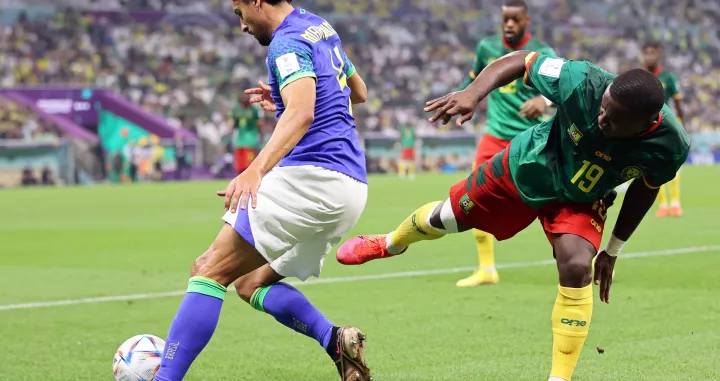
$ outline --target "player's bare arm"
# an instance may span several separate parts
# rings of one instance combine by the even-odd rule
[[[230,182],[225,190],[216,194],[225,198],[225,208],[235,212],[239,203],[242,209],[246,209],[250,198],[252,201],[252,208],[257,207],[257,193],[263,176],[273,168],[295,147],[314,121],[314,113],[316,98],[316,79],[311,77],[305,77],[290,83],[281,90],[281,94],[286,107],[270,139],[247,170]]]
[[[351,90],[350,98],[353,105],[365,103],[367,99],[367,87],[364,81],[360,75],[355,71],[347,80],[348,86]]]
[[[507,84],[525,75],[525,58],[531,52],[520,50],[504,56],[487,66],[465,90],[451,93],[445,96],[427,102],[424,111],[429,112],[435,111],[434,115],[429,119],[430,123],[440,120],[446,125],[454,115],[461,115],[457,122],[458,127],[472,118],[478,105],[490,92]]]
[[[682,98],[679,96],[675,96],[677,97],[673,97],[674,101],[675,109],[675,113],[678,119],[683,123],[685,123],[684,114],[684,110],[682,102]]]
[[[614,247],[618,252],[627,240],[629,239],[654,203],[658,194],[659,188],[648,185],[644,179],[636,179],[630,185],[623,203],[607,249],[600,252],[595,263],[595,284],[600,285],[600,300],[609,303],[609,295],[617,252],[612,252]]]

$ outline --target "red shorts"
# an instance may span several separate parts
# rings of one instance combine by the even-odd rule
[[[505,149],[477,169],[471,176],[450,188],[450,200],[457,222],[464,227],[478,229],[492,234],[500,241],[510,238],[527,227],[537,218],[541,223],[548,239],[552,245],[552,234],[573,234],[584,238],[599,250],[606,216],[606,207],[599,201],[593,204],[551,202],[537,210],[532,208],[521,199],[518,189],[511,179],[508,162],[509,150]]]
[[[400,160],[413,161],[417,160],[416,159],[416,153],[414,148],[402,148],[400,154]]]
[[[240,173],[247,169],[255,158],[257,154],[256,150],[252,148],[242,147],[235,149],[234,156],[234,163],[236,172]]]
[[[490,160],[493,156],[507,147],[511,141],[507,140],[503,140],[486,133],[482,137],[477,147],[475,159],[473,163],[473,171],[480,165]]]

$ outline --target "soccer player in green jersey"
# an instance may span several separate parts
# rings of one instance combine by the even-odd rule
[[[416,170],[416,134],[414,128],[404,124],[400,129],[401,136],[400,139],[400,157],[398,161],[398,173],[401,178],[405,178],[406,174],[411,181],[415,178]]]
[[[238,100],[238,104],[232,109],[232,117],[234,132],[234,159],[235,169],[238,174],[248,168],[256,156],[258,151],[260,142],[261,112],[258,108],[250,104],[250,96],[245,94],[241,94]]]
[[[633,69],[617,77],[588,62],[571,61],[527,51],[519,51],[510,54],[489,65],[467,89],[427,102],[426,111],[436,111],[430,120],[448,122],[455,115],[460,115],[457,124],[470,120],[479,102],[494,90],[521,77],[558,106],[555,116],[516,136],[507,148],[482,165],[466,179],[452,187],[448,199],[427,204],[416,210],[390,234],[350,238],[337,252],[337,260],[344,264],[359,264],[404,253],[410,244],[476,228],[490,233],[500,240],[509,239],[539,218],[552,247],[559,275],[558,291],[551,317],[553,338],[551,381],[571,380],[591,322],[593,299],[591,263],[595,257],[595,284],[599,284],[600,300],[608,303],[616,257],[655,201],[659,187],[673,178],[688,156],[690,143],[688,135],[665,102],[663,86],[655,76],[643,69]],[[628,190],[612,234],[604,249],[598,253],[613,188],[630,179],[634,179]]]
[[[669,71],[662,66],[663,49],[661,44],[656,42],[651,42],[644,45],[643,50],[643,59],[646,69],[655,75],[662,84],[665,90],[665,102],[669,104],[672,98],[675,108],[675,112],[681,123],[684,119],[684,111],[682,103],[682,93],[680,92],[675,74]],[[664,217],[669,215],[675,217],[680,217],[682,214],[682,209],[680,203],[680,177],[679,174],[666,185],[662,186],[659,192],[658,199],[660,206],[656,214],[657,217]],[[670,196],[670,202],[668,206],[668,192]]]
[[[487,112],[487,120],[485,131],[477,146],[473,169],[487,161],[505,148],[516,135],[539,123],[545,109],[547,100],[536,89],[525,85],[521,79],[517,79],[493,91],[488,95]],[[459,90],[465,89],[485,67],[500,57],[521,49],[534,51],[553,56],[555,55],[553,49],[532,36],[528,30],[531,20],[526,2],[522,0],[506,0],[502,8],[502,33],[482,39],[477,46],[474,68]],[[494,237],[490,234],[476,229],[472,231],[475,238],[479,262],[478,270],[468,277],[457,281],[457,287],[471,287],[484,284],[494,284],[499,282],[499,276],[495,267],[494,248]]]

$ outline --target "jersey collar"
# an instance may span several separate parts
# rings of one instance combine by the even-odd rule
[[[649,69],[648,67],[645,67],[645,70],[650,71],[653,75],[658,76],[663,72],[664,68],[662,65],[658,65],[655,69],[654,71]]]
[[[271,41],[274,38],[276,33],[287,25],[289,24],[291,19],[296,17],[300,14],[304,12],[305,11],[298,8],[294,8],[294,10],[286,16],[280,24],[273,32],[271,37]]]
[[[636,138],[644,137],[645,136],[651,133],[657,129],[661,123],[663,119],[663,116],[661,111],[659,114],[658,112],[658,119],[657,121],[651,128],[644,132],[637,135],[636,134]]]
[[[522,40],[515,46],[510,45],[503,36],[501,38],[504,46],[509,49],[515,50],[519,50],[523,48],[530,40],[532,38],[531,33],[527,32],[526,32]]]

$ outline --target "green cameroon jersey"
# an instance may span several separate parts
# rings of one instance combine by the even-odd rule
[[[416,139],[415,130],[410,127],[401,127],[401,139],[400,143],[402,148],[414,148],[416,143]]]
[[[658,79],[662,84],[665,91],[665,102],[668,103],[672,99],[682,99],[682,95],[679,89],[676,76],[673,73],[666,70],[661,66],[658,66],[655,71],[651,71]]]
[[[677,171],[687,158],[690,145],[689,137],[668,106],[664,106],[658,118],[658,123],[645,133],[631,139],[611,139],[604,136],[597,124],[603,94],[616,76],[607,72],[588,62],[571,61],[535,53],[527,55],[525,82],[535,88],[557,105],[557,112],[552,118],[517,136],[510,145],[509,164],[512,177],[524,201],[536,209],[551,201],[588,203],[597,201],[613,188],[631,179],[642,177],[647,187],[656,188],[673,179]]]
[[[524,102],[541,94],[536,90],[525,85],[521,78],[507,85],[493,91],[488,97],[487,123],[486,132],[493,136],[503,140],[510,140],[521,132],[541,122],[541,119],[527,119],[520,116],[518,111]],[[527,33],[517,48],[510,47],[501,35],[492,36],[481,40],[477,47],[474,67],[465,82],[461,85],[461,89],[466,88],[485,67],[500,57],[521,49],[534,51],[551,56],[555,55],[554,50]]]
[[[260,124],[261,114],[258,108],[253,106],[245,107],[237,104],[232,111],[232,117],[235,131],[234,148],[257,148],[260,142],[260,134],[259,130]]]

